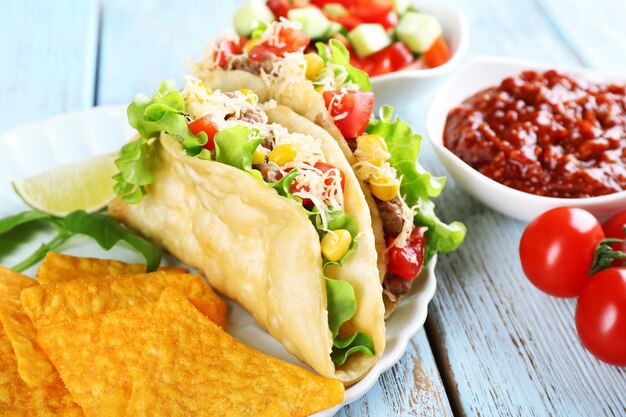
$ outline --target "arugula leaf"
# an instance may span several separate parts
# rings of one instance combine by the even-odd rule
[[[120,241],[123,241],[142,254],[146,258],[148,272],[156,270],[160,264],[161,258],[161,252],[155,245],[132,232],[114,219],[103,214],[96,213],[90,214],[81,210],[70,213],[64,218],[54,216],[38,211],[29,211],[0,219],[0,241],[5,237],[1,236],[16,227],[27,224],[43,223],[54,226],[57,230],[56,236],[48,242],[44,243],[27,258],[11,269],[20,272],[42,260],[48,252],[56,250],[65,245],[73,236],[82,235],[92,237],[104,250],[109,250]]]
[[[348,74],[347,80],[359,85],[361,91],[372,91],[369,75],[365,72],[356,68],[350,64],[350,54],[344,44],[335,39],[330,39],[328,46],[330,49],[330,54],[329,56],[327,46],[321,42],[316,42],[316,48],[319,56],[321,57],[325,64],[331,63],[336,65],[343,66]]]
[[[242,125],[220,130],[214,137],[216,152],[216,161],[247,171],[252,170],[252,157],[254,152],[263,141],[264,137],[257,129],[253,129]]]
[[[434,204],[429,198],[438,197],[445,185],[445,177],[435,177],[428,173],[418,162],[421,141],[421,137],[413,132],[409,125],[397,117],[393,118],[393,108],[389,106],[383,106],[380,111],[380,119],[372,119],[367,129],[367,133],[378,134],[384,138],[391,156],[390,163],[402,177],[401,192],[408,206],[418,206],[414,221],[417,226],[427,226],[426,239],[426,262],[439,252],[448,252],[457,249],[463,241],[466,233],[466,227],[461,222],[444,223],[435,215]]]

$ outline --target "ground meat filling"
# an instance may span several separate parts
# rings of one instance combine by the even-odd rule
[[[402,296],[408,293],[412,286],[414,280],[408,280],[390,272],[387,272],[384,282],[386,289],[397,298]]]
[[[259,170],[265,182],[270,183],[277,182],[282,178],[282,174],[279,169],[278,165],[272,162],[264,161],[264,162],[251,166],[255,169]]]
[[[386,237],[396,237],[401,233],[404,221],[402,217],[401,200],[397,197],[387,202],[382,201],[374,197],[375,200],[380,213],[383,225],[383,230]]]
[[[255,75],[260,75],[262,71],[268,74],[272,72],[273,68],[273,57],[269,55],[264,56],[261,62],[255,61],[244,55],[237,56],[233,56],[229,63],[229,68],[233,70],[240,70],[245,71],[251,73]]]

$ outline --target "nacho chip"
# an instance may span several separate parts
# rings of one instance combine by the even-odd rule
[[[83,416],[81,409],[72,402],[68,395],[63,399],[53,395],[49,391],[37,390],[31,390],[20,377],[17,368],[17,364],[11,343],[0,324],[0,415],[16,417],[51,417],[56,416],[79,417]],[[65,402],[69,399],[69,403]]]
[[[145,332],[146,338],[141,367],[134,370],[132,395],[125,415],[142,416],[205,416],[228,415],[270,416],[305,416],[341,403],[344,395],[344,385],[338,380],[327,379],[249,348],[229,335],[204,317],[176,290],[166,289],[159,300],[157,309]]]
[[[145,341],[145,329],[149,326],[156,309],[156,303],[147,303],[139,306],[68,320],[43,327],[38,333],[38,341],[57,369],[74,399],[82,408],[86,417],[123,416],[130,396],[132,384],[130,377],[133,368],[138,366]]]
[[[37,281],[42,284],[53,282],[66,281],[76,279],[100,277],[123,274],[138,274],[146,272],[146,265],[138,264],[129,264],[118,261],[93,258],[76,257],[53,252],[49,252],[40,267],[37,273]],[[173,273],[187,273],[187,269],[180,267],[163,267],[158,270]]]
[[[170,287],[178,289],[189,298],[200,311],[220,326],[224,326],[226,315],[226,303],[213,292],[205,281],[199,275],[183,274],[172,274],[164,272],[157,272],[146,274],[120,275],[105,279],[97,278],[57,282],[25,289],[21,295],[22,305],[36,328],[72,318],[107,312],[136,305],[157,301],[163,289]]]

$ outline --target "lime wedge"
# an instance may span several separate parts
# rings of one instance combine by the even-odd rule
[[[119,171],[114,163],[117,154],[107,154],[60,166],[53,169],[25,179],[17,180],[12,183],[15,190],[25,203],[33,208],[53,215],[64,216],[75,210],[84,210],[88,212],[95,212],[105,207],[114,197],[113,187],[116,182],[111,178]]]

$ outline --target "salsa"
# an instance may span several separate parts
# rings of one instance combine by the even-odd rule
[[[566,198],[577,198],[604,195],[626,190],[626,84],[597,84],[549,70],[545,72],[526,71],[516,76],[504,79],[500,85],[483,90],[468,98],[448,114],[444,132],[444,145],[474,169],[504,185],[536,195]]]

